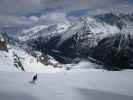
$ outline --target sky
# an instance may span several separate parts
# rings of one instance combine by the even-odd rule
[[[61,22],[67,22],[67,18],[70,17],[78,17],[80,16],[98,14],[108,12],[116,12],[131,13],[129,12],[133,11],[133,0],[0,0],[0,29],[5,29],[3,28],[12,29],[20,29],[26,27],[33,26],[37,24],[40,24],[45,23],[45,24]]]

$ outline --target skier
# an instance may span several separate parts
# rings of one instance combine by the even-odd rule
[[[37,74],[35,74],[32,79],[31,83],[34,84],[36,83],[37,79]]]

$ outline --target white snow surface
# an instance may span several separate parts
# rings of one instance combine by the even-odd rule
[[[30,81],[31,81],[34,74],[35,73],[14,73],[0,72],[0,100],[133,100],[133,90],[132,83],[133,85],[133,80],[132,75],[133,77],[133,71],[120,71],[114,72],[110,71],[98,71],[82,70],[78,71],[74,70],[76,71],[70,71],[59,73],[47,74],[49,73],[43,74],[38,74],[38,79],[36,83],[37,84],[31,84]]]
[[[50,65],[47,66],[39,62],[36,61],[38,60],[34,57],[30,55],[23,50],[19,48],[15,47],[11,47],[8,52],[4,51],[0,51],[0,71],[10,72],[14,72],[18,71],[21,72],[21,70],[16,68],[14,65],[13,60],[14,59],[13,56],[13,52],[14,52],[19,56],[23,66],[27,73],[28,72],[34,72],[43,73],[47,73],[58,72],[63,70],[63,68],[54,68],[52,67],[54,66]],[[51,56],[50,62],[55,63],[55,64],[59,62],[55,61]]]

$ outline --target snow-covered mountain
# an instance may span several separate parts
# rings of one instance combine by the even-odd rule
[[[92,65],[94,66],[90,69],[98,67],[97,66],[97,65],[92,63],[86,62],[84,61],[77,64],[62,64],[57,61],[51,56],[47,54],[41,53],[43,52],[36,51],[26,45],[22,44],[19,42],[9,37],[8,36],[6,33],[0,33],[0,71],[9,72],[28,72],[45,73],[58,72],[73,69],[71,68],[75,68],[79,69],[82,68],[80,67],[85,68],[86,65]]]
[[[19,48],[14,47],[10,47],[8,52],[4,51],[0,51],[0,71],[11,72],[19,71],[20,72],[38,72],[43,73],[47,72],[45,73],[50,72],[50,73],[53,72],[57,72],[63,70],[63,68],[54,68],[54,64],[58,64],[59,63],[52,58],[49,59],[49,62],[53,63],[51,65],[49,64],[50,65],[45,65],[42,63],[36,60],[38,59],[30,55],[26,52],[23,50]],[[22,65],[22,66],[19,64],[20,62]],[[18,60],[19,58],[19,62]]]
[[[120,14],[118,15],[110,13],[109,14],[105,14],[94,16],[85,16],[77,19],[73,21],[69,21],[68,23],[57,23],[53,25],[38,25],[28,29],[22,30],[18,36],[18,40],[16,41],[19,41],[17,45],[21,46],[24,50],[28,51],[28,53],[35,57],[34,53],[35,51],[43,53],[42,54],[42,55],[46,54],[51,56],[61,63],[67,64],[74,63],[78,63],[83,60],[93,61],[91,62],[106,65],[105,67],[110,70],[112,70],[112,67],[107,67],[108,65],[114,66],[118,66],[118,68],[127,68],[132,62],[132,56],[127,58],[127,54],[133,53],[132,52],[132,41],[133,17],[132,15],[128,15]],[[108,57],[109,55],[113,55],[112,58]],[[120,61],[122,61],[125,63],[120,64]],[[126,59],[125,62],[121,59]],[[114,57],[116,62],[113,61]],[[110,54],[107,54],[109,50]],[[127,51],[127,48],[131,48],[129,49]],[[124,46],[121,44],[124,43]],[[128,68],[132,68],[131,66]]]
[[[46,25],[48,26],[43,25],[35,26],[32,28],[23,30],[19,37],[18,36],[19,40],[23,41],[27,41],[32,39],[36,39],[40,37],[45,37],[43,38],[47,37],[51,37],[57,34],[59,34],[67,30],[69,29],[67,28],[71,25],[65,24],[64,24],[58,23],[60,24],[50,25]]]
[[[62,24],[58,23],[56,25],[52,25],[48,26],[42,25],[36,26],[32,28],[27,30],[23,30],[21,35],[19,36],[19,40],[24,42],[29,41],[29,42],[31,46],[31,41],[41,45],[43,49],[44,47],[49,50],[50,49],[57,49],[55,50],[62,48],[62,46],[66,41],[71,39],[72,38],[76,38],[76,40],[77,41],[73,40],[73,42],[69,43],[71,45],[75,41],[75,42],[81,40],[79,41],[83,41],[82,44],[83,45],[88,45],[92,47],[96,45],[98,41],[102,40],[104,38],[120,32],[120,30],[117,26],[108,24],[103,21],[97,21],[97,19],[92,17],[82,17],[84,18],[79,18],[78,20],[65,24],[66,23]],[[86,43],[87,41],[87,44]]]
[[[57,72],[65,69],[65,66],[62,65],[52,57],[48,55],[42,55],[42,53],[41,52],[33,51],[28,52],[25,48],[24,49],[22,45],[21,47],[21,44],[16,43],[12,43],[13,39],[11,42],[10,37],[8,41],[6,36],[4,33],[0,33],[0,71],[15,72],[15,71],[24,72],[38,72],[42,73],[47,72],[45,73],[50,72],[50,73],[53,72]]]
[[[133,25],[133,14],[121,14],[123,13],[119,14],[108,13],[106,14],[96,15],[95,18],[101,21],[103,21],[107,23],[108,24],[117,26],[118,28],[122,30],[125,29],[132,31],[129,29],[132,29]]]
[[[51,36],[51,37],[57,35],[61,35],[61,41],[65,40],[71,37],[78,32],[78,34],[80,30],[81,33],[80,34],[82,35],[84,30],[85,32],[86,30],[97,35],[101,34],[100,35],[102,34],[102,36],[106,36],[106,34],[112,34],[118,32],[119,32],[119,30],[117,26],[110,25],[104,22],[100,22],[95,19],[96,18],[88,17],[82,17],[84,18],[80,18],[74,22],[70,22],[69,24],[67,23],[68,24],[63,23],[62,25],[62,23],[58,23],[54,25],[48,25],[50,26],[46,25],[48,26],[42,25],[36,26],[32,28],[28,29],[22,31],[20,37],[19,35],[19,39],[22,41],[26,41],[28,40],[37,39],[39,37],[43,37],[45,38]],[[87,29],[82,29],[85,28]]]

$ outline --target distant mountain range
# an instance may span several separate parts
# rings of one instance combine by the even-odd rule
[[[28,50],[31,49],[34,51],[38,51],[44,54],[47,54],[53,57],[58,61],[65,64],[72,63],[76,63],[83,59],[86,60],[91,61],[98,64],[102,64],[106,68],[104,69],[113,70],[118,70],[128,68],[133,68],[133,55],[132,57],[133,51],[133,40],[132,36],[133,32],[133,14],[126,14],[128,15],[123,14],[119,14],[107,13],[108,14],[103,14],[92,16],[87,16],[81,17],[74,21],[70,21],[69,23],[59,23],[52,25],[38,25],[33,27],[29,29],[22,30],[20,34],[17,37],[16,41],[18,41],[18,45],[20,45],[24,48]]]

